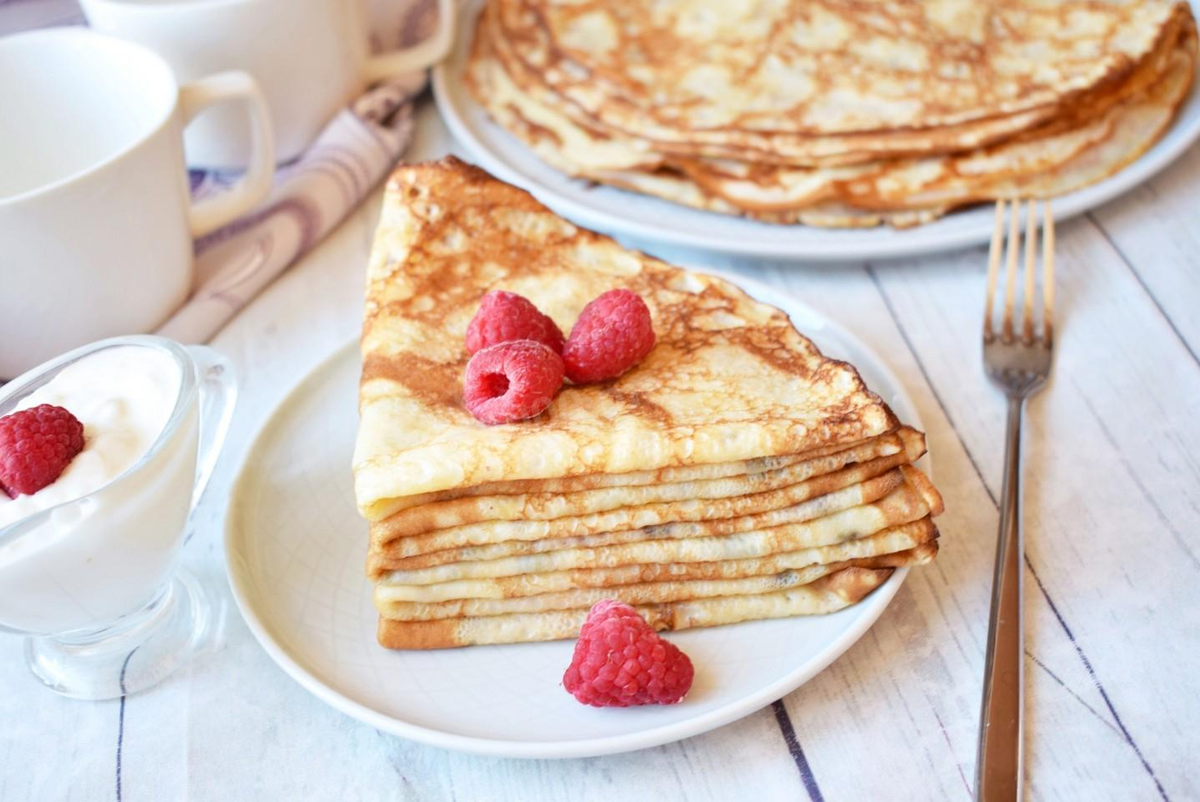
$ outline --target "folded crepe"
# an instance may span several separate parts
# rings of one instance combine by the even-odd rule
[[[679,522],[715,521],[774,513],[777,521],[795,520],[803,503],[823,498],[838,490],[859,485],[917,458],[924,450],[922,437],[920,449],[875,459],[780,488],[763,492],[707,499],[703,498],[632,506],[579,516],[569,514],[545,520],[490,520],[409,534],[399,538],[390,538],[389,519],[374,524],[370,555],[373,562],[427,554],[455,547],[513,541],[528,541],[639,529]]]
[[[392,177],[368,270],[359,430],[354,459],[356,501],[372,532],[366,571],[376,583],[380,643],[395,649],[566,638],[598,598],[621,598],[637,605],[659,626],[697,626],[840,609],[871,591],[897,567],[926,562],[936,554],[941,498],[913,463],[926,451],[923,434],[903,425],[849,365],[823,356],[781,311],[752,299],[723,279],[680,270],[568,223],[517,189],[451,157],[437,163],[400,167]],[[477,422],[461,403],[466,328],[488,290],[504,289],[528,297],[566,332],[589,299],[616,287],[628,288],[647,301],[658,342],[643,362],[613,382],[564,387],[546,412],[534,419],[494,427]]]
[[[367,273],[359,433],[353,458],[357,507],[369,521],[379,521],[398,509],[396,501],[412,495],[504,481],[649,471],[798,454],[839,443],[847,445],[897,430],[899,422],[850,365],[825,357],[793,327],[784,312],[754,300],[724,279],[678,269],[561,219],[525,193],[451,157],[440,162],[399,168],[391,178]],[[589,300],[614,287],[628,288],[647,302],[658,340],[639,368],[609,383],[565,387],[545,414],[528,422],[488,427],[474,419],[461,402],[461,376],[470,355],[463,346],[466,328],[486,291],[503,288],[527,297],[566,331]]]
[[[675,602],[633,605],[656,630],[675,630],[732,624],[752,620],[832,613],[855,604],[886,581],[893,569],[848,567],[822,577],[808,584],[787,590],[750,595],[693,599]],[[556,640],[575,637],[587,616],[587,607],[569,610],[403,622],[381,616],[377,631],[379,644],[392,649],[428,649],[464,646]],[[915,554],[895,556],[906,566],[929,558]]]
[[[874,439],[870,443],[814,458],[804,459],[779,468],[723,478],[612,487],[569,492],[532,489],[536,492],[476,495],[403,509],[392,514],[375,529],[383,542],[431,531],[454,528],[485,521],[541,521],[656,504],[737,498],[783,490],[822,476],[827,476],[848,466],[870,460],[881,466],[895,461],[888,459],[901,453],[908,462],[924,450],[923,436],[909,428],[904,428],[894,434]]]
[[[574,560],[579,555],[569,555],[562,560],[563,570],[552,560],[534,570],[509,576],[470,578],[422,584],[398,584],[399,579],[382,582],[376,585],[376,601],[412,601],[429,602],[456,599],[495,599],[538,594],[588,587],[610,588],[626,584],[667,579],[709,579],[768,575],[813,565],[827,564],[858,557],[875,556],[906,550],[938,537],[928,514],[919,520],[856,537],[839,540],[830,537],[826,544],[803,547],[805,532],[794,538],[779,537],[776,546],[782,551],[767,551],[761,538],[718,539],[700,544],[685,543],[677,552],[692,559],[674,559],[662,562],[638,562],[639,555],[616,560],[610,565]],[[706,548],[711,560],[704,560]]]
[[[905,446],[898,432],[869,439],[847,449],[843,444],[816,449],[805,453],[701,465],[685,465],[655,470],[614,474],[587,474],[557,478],[500,481],[430,493],[415,494],[390,502],[389,506],[395,511],[421,505],[475,496],[514,495],[530,493],[567,493],[608,488],[696,482],[740,476],[754,476],[848,450],[854,450],[856,462],[868,457],[884,456],[896,453]]]
[[[459,561],[430,567],[390,570],[377,577],[381,585],[421,585],[465,578],[516,576],[547,571],[598,566],[604,567],[651,562],[703,562],[751,556],[762,556],[806,546],[828,544],[872,534],[888,527],[942,512],[942,500],[932,485],[917,469],[908,469],[900,485],[880,499],[839,510],[820,510],[807,520],[780,525],[767,523],[770,519],[745,517],[695,523],[691,528],[676,523],[659,528],[666,531],[643,532],[641,538],[609,545],[567,547],[530,555]]]
[[[789,507],[755,515],[694,521],[679,521],[634,529],[607,531],[575,536],[557,536],[528,540],[509,540],[477,546],[465,546],[406,557],[395,556],[400,550],[394,547],[407,543],[408,539],[391,543],[384,552],[372,554],[369,573],[377,579],[386,572],[433,567],[454,563],[491,561],[507,557],[530,555],[576,548],[591,548],[671,538],[691,538],[725,535],[761,529],[784,527],[820,518],[884,498],[904,482],[902,470],[894,469],[878,476]]]
[[[932,560],[937,550],[937,540],[929,539],[908,550],[824,564],[813,564],[768,575],[753,575],[742,578],[688,579],[637,582],[609,587],[584,587],[515,597],[455,599],[437,602],[396,601],[387,597],[382,588],[375,595],[382,617],[397,621],[417,621],[530,613],[587,608],[604,599],[616,599],[632,605],[684,601],[701,598],[754,595],[801,587],[847,567],[890,568],[920,564]],[[920,538],[912,538],[909,542],[918,542]]]

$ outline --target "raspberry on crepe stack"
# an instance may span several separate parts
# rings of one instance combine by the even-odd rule
[[[655,629],[680,629],[836,611],[863,599],[898,567],[929,562],[937,553],[939,493],[912,463],[925,452],[924,435],[903,425],[848,364],[825,358],[780,310],[754,300],[722,279],[674,268],[565,221],[519,190],[451,157],[442,162],[402,167],[391,177],[368,271],[358,438],[354,460],[356,498],[371,534],[366,572],[375,583],[379,643],[390,648],[430,648],[575,638],[594,604],[607,599],[629,605]]]

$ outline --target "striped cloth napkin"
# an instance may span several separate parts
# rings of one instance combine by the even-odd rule
[[[156,333],[187,343],[206,342],[239,310],[321,240],[363,200],[399,159],[413,139],[413,101],[423,89],[427,78],[424,73],[392,79],[372,87],[348,107],[337,114],[302,156],[277,169],[272,193],[255,212],[196,241],[196,285],[190,298]],[[373,4],[374,44],[378,49],[412,45],[433,32],[436,25],[436,0],[380,0]],[[236,174],[207,171],[191,172],[191,192],[196,199],[224,190],[238,178]]]

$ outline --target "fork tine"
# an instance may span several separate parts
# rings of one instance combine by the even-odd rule
[[[1003,246],[1005,200],[997,200],[995,208],[995,218],[993,232],[989,252],[986,298],[984,321],[984,337],[985,343],[991,341],[995,335],[992,318],[998,277],[998,272]]]
[[[1020,203],[1018,199],[1012,199],[1012,212],[1009,219],[1009,233],[1007,241],[1004,311],[1004,315],[1002,323],[1002,341],[1008,343],[1013,342],[1013,317],[1018,254],[1021,242],[1019,224]]]
[[[1038,235],[1038,227],[1036,214],[1037,200],[1031,199],[1028,206],[1027,221],[1025,233],[1025,254],[1023,296],[1022,329],[1022,340],[1027,345],[1032,345],[1034,341],[1034,312],[1036,268],[1036,250]]]
[[[1044,344],[1048,348],[1052,345],[1053,331],[1055,230],[1053,214],[1049,199],[1044,204],[1043,243],[1043,310]]]

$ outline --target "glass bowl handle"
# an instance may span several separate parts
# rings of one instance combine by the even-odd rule
[[[199,425],[199,448],[196,477],[191,504],[193,511],[200,500],[214,470],[236,406],[237,390],[235,373],[232,363],[221,353],[206,346],[192,345],[187,347],[196,364],[199,383],[200,420]]]

